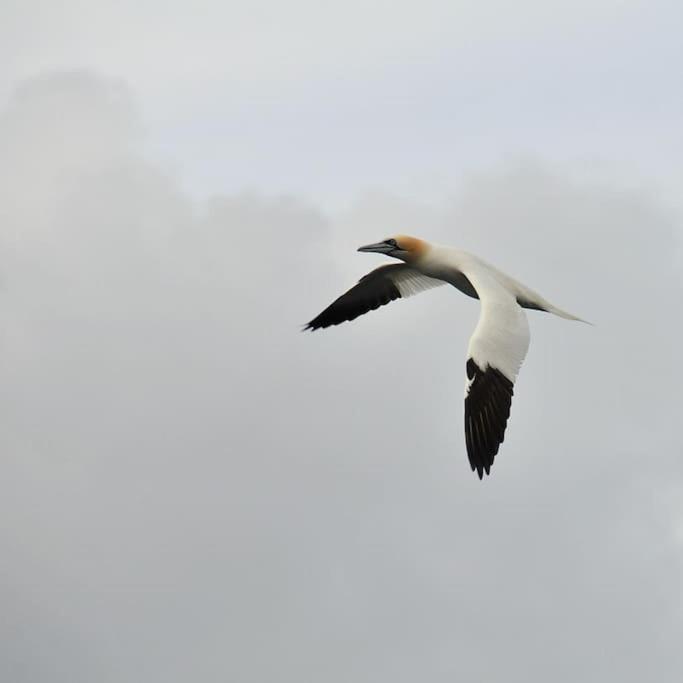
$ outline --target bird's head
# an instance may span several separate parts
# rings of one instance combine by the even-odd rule
[[[359,252],[364,252],[385,254],[404,261],[410,263],[417,261],[427,250],[427,243],[417,238],[403,235],[399,235],[385,239],[380,242],[363,246],[358,249]]]

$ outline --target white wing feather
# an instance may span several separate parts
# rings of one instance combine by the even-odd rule
[[[413,268],[406,266],[401,270],[397,269],[392,277],[392,279],[400,291],[402,298],[406,298],[447,283],[443,280],[433,278],[425,275]]]
[[[513,384],[528,350],[530,338],[527,316],[517,301],[515,295],[502,285],[497,278],[483,269],[469,267],[465,273],[479,295],[481,306],[481,312],[477,325],[469,342],[468,355],[484,371],[489,365],[503,373]]]

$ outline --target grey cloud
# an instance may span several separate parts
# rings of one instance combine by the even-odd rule
[[[14,681],[398,681],[431,680],[679,681],[682,668],[680,582],[683,469],[678,416],[681,277],[674,263],[681,221],[645,194],[568,178],[550,168],[525,164],[471,178],[439,206],[430,208],[389,195],[369,194],[342,213],[327,216],[306,200],[245,194],[192,203],[170,173],[140,154],[140,121],[124,85],[83,74],[38,79],[20,88],[0,119],[2,207],[2,309],[0,529],[3,604],[1,678]],[[434,291],[323,334],[301,335],[298,327],[377,261],[354,252],[355,245],[402,230],[475,250],[566,307],[596,322],[594,329],[532,314],[532,348],[521,374],[508,437],[491,479],[480,484],[468,470],[462,435],[464,355],[478,305],[451,291]]]

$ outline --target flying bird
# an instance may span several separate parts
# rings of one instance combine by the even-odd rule
[[[354,286],[304,326],[304,330],[317,330],[353,320],[359,316],[397,299],[404,298],[441,285],[450,284],[468,296],[480,300],[481,310],[479,319],[468,346],[465,389],[465,442],[471,468],[482,480],[484,473],[488,474],[503,440],[510,412],[514,384],[528,349],[530,336],[527,318],[524,309],[532,309],[551,313],[565,319],[586,322],[551,304],[538,294],[473,254],[450,247],[435,245],[414,237],[400,235],[361,247],[357,251],[383,254],[396,258],[403,263],[385,264],[369,272]]]

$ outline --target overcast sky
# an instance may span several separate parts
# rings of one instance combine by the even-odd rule
[[[471,2],[313,3],[54,2],[4,1],[0,15],[0,680],[15,683],[353,682],[474,681],[539,682],[680,681],[683,674],[683,450],[681,435],[682,166],[681,7],[676,2]],[[506,440],[490,477],[481,483],[469,470],[462,429],[465,351],[478,314],[478,302],[442,287],[337,328],[304,336],[299,328],[381,259],[355,252],[356,246],[402,231],[475,251],[563,307],[596,323],[592,328],[530,311],[532,343],[519,378]]]

